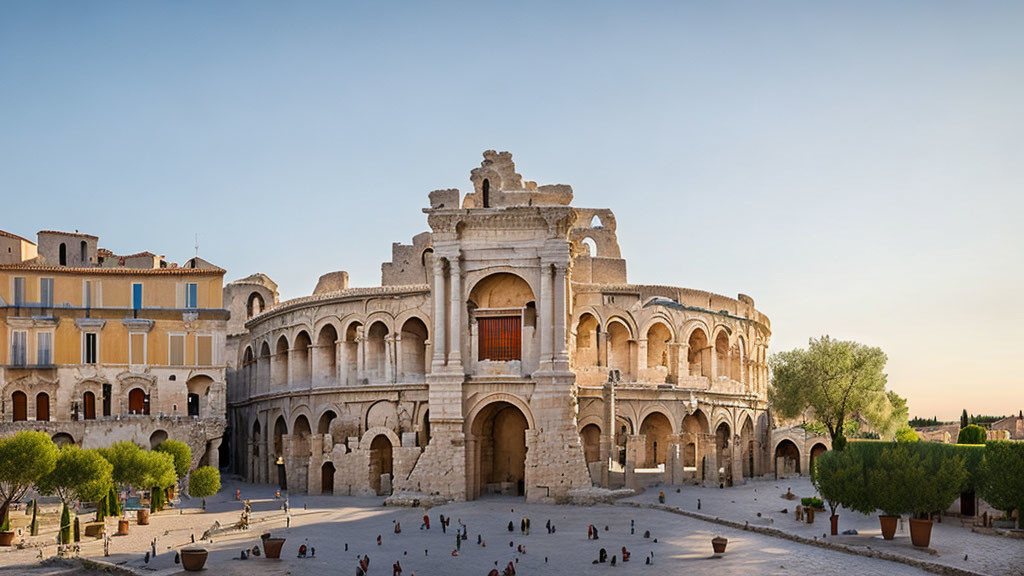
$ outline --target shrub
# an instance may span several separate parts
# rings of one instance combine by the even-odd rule
[[[986,430],[980,426],[972,424],[961,429],[958,435],[957,444],[985,444],[987,437]]]
[[[216,494],[220,490],[221,484],[219,471],[215,468],[210,466],[202,466],[191,473],[189,484],[189,495],[196,497],[201,497],[203,501],[203,509],[206,510],[206,497]]]
[[[909,443],[918,442],[920,438],[919,437],[914,429],[908,426],[904,426],[895,432],[895,441],[901,443]]]
[[[841,452],[829,451],[816,458],[812,473],[812,481],[819,492],[828,503],[832,514],[835,515],[838,508],[842,506],[852,510],[861,510],[867,497],[866,492],[865,472],[861,454],[858,449],[853,449],[860,443],[853,443],[850,449]]]
[[[979,495],[991,505],[1009,514],[1016,508],[1024,517],[1024,444],[1000,441],[988,443],[985,447],[981,468],[977,476],[979,481],[977,486]]]
[[[801,499],[801,503],[805,508],[824,509],[824,503],[821,498],[811,497],[805,497]]]
[[[60,518],[59,539],[60,544],[68,544],[71,540],[71,524],[70,513],[66,504],[62,504],[62,510]]]

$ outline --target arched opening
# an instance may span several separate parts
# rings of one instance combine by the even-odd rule
[[[744,361],[746,357],[745,342],[742,337],[738,337],[735,348],[732,355],[731,370],[731,377],[735,380],[746,384],[747,380],[745,372]]]
[[[36,395],[36,421],[50,421],[50,399],[48,393],[42,392]]]
[[[599,427],[595,424],[588,424],[582,428],[580,434],[584,449],[585,461],[588,463],[600,461],[600,448],[601,432]]]
[[[707,336],[703,330],[699,328],[691,333],[688,342],[688,354],[689,374],[692,376],[707,376],[709,361],[705,361],[706,356],[708,359],[710,353]]]
[[[295,364],[293,369],[295,384],[299,385],[308,386],[311,379],[311,338],[305,330],[299,332],[295,339],[293,348],[294,360]]]
[[[358,322],[352,322],[347,327],[345,331],[345,340],[343,344],[343,351],[345,355],[346,361],[343,366],[346,371],[345,378],[348,384],[357,381],[358,371],[358,340],[359,334],[362,324]]]
[[[86,241],[80,241],[80,261],[82,266],[86,266],[89,262],[88,255],[88,247]]]
[[[686,443],[683,450],[683,463],[684,469],[688,469],[696,472],[698,460],[698,455],[699,449],[702,443],[702,437],[710,432],[708,420],[701,410],[696,411],[684,417],[681,428],[685,438]]]
[[[669,437],[672,433],[671,424],[668,418],[662,412],[653,412],[644,418],[640,428],[640,434],[645,436],[643,468],[654,468],[665,465],[667,461]]]
[[[326,324],[320,331],[318,337],[316,354],[318,359],[319,373],[318,378],[323,381],[332,382],[336,380],[337,376],[337,346],[338,336],[337,331],[332,324]]]
[[[67,266],[67,248],[65,243],[61,243],[59,246],[59,266]]]
[[[592,257],[598,257],[599,255],[597,244],[595,240],[589,237],[587,237],[581,240],[581,247],[584,248],[586,254]]]
[[[716,377],[723,378],[721,377],[729,378],[731,375],[730,357],[731,359],[728,335],[723,331],[717,335],[715,342],[715,352],[717,359],[717,372]]]
[[[649,328],[647,335],[647,349],[646,366],[648,371],[645,380],[653,382],[662,383],[667,381],[670,360],[669,353],[669,344],[672,339],[671,332],[662,322],[657,322]]]
[[[70,434],[64,433],[57,433],[51,439],[58,448],[62,448],[66,446],[70,446],[75,444],[74,438]]]
[[[574,358],[575,366],[581,368],[596,366],[600,366],[599,348],[598,341],[600,337],[600,327],[596,318],[589,313],[584,313],[580,318],[576,330],[576,345]]]
[[[251,439],[252,453],[252,460],[249,465],[249,482],[257,482],[259,473],[262,468],[260,461],[260,455],[262,442],[261,427],[260,421],[257,418],[254,422]]]
[[[273,384],[277,387],[287,387],[288,383],[289,361],[289,344],[287,338],[283,335],[277,339],[275,354],[272,361],[272,376]]]
[[[155,449],[168,439],[168,433],[163,430],[155,430],[150,436],[149,441],[151,449]]]
[[[202,416],[203,408],[209,408],[209,395],[213,382],[210,377],[203,375],[198,375],[188,380],[187,385],[188,394],[187,401],[188,415],[192,417],[198,417]]]
[[[96,418],[96,397],[94,393],[90,391],[85,391],[83,395],[82,405],[83,409],[83,420],[92,420]]]
[[[820,443],[816,443],[812,448],[809,455],[809,466],[810,470],[814,470],[814,464],[817,457],[825,453],[828,449],[824,444]]]
[[[247,345],[243,353],[242,368],[242,376],[247,396],[252,396],[256,393],[253,387],[253,381],[256,373],[256,369],[252,347]]]
[[[485,178],[482,183],[483,208],[490,208],[490,195],[489,197],[490,190],[490,186],[489,179]]]
[[[782,477],[800,473],[800,454],[796,444],[786,438],[778,444],[775,450],[776,476]]]
[[[742,473],[744,478],[750,478],[754,476],[754,455],[756,451],[754,444],[755,440],[753,422],[748,414],[741,428],[740,439],[742,454]]]
[[[311,430],[310,423],[305,415],[300,415],[295,420],[292,432],[292,456],[297,461],[293,469],[293,484],[297,487],[294,489],[305,492],[308,487],[309,464],[311,455],[311,444],[310,440]]]
[[[275,422],[274,431],[274,452],[273,456],[277,467],[278,482],[280,489],[287,490],[287,482],[286,471],[283,459],[284,455],[283,448],[283,436],[288,434],[287,425],[283,416],[278,416]]]
[[[627,419],[618,415],[616,418],[616,425],[618,433],[615,435],[616,444],[615,448],[616,452],[613,460],[623,467],[626,462],[626,448],[628,437],[633,434],[633,430],[631,422]]]
[[[602,228],[603,224],[601,219],[596,213],[592,218],[590,222],[590,228]]]
[[[524,324],[529,327],[528,308],[535,300],[534,295],[529,285],[523,278],[511,273],[497,273],[486,277],[475,284],[469,295],[468,306],[470,323],[476,322],[478,334],[477,359],[483,361],[505,362],[522,360],[523,338]]]
[[[628,329],[620,322],[612,322],[607,325],[608,345],[608,365],[611,370],[619,370],[624,381],[630,381],[630,334]]]
[[[401,346],[403,381],[423,382],[426,372],[426,341],[428,337],[427,327],[421,319],[413,317],[407,320],[401,328]]]
[[[137,387],[130,390],[128,397],[129,402],[128,408],[130,414],[145,415],[149,415],[149,404],[147,396],[144,390]]]
[[[27,395],[21,391],[14,391],[12,394],[12,413],[13,421],[27,421]]]
[[[727,486],[731,486],[733,481],[732,472],[732,463],[731,428],[727,423],[723,422],[717,428],[715,434],[716,439],[717,461],[720,482],[724,482]]]
[[[337,416],[333,410],[327,410],[320,416],[318,423],[317,433],[323,435],[331,433],[330,428],[332,423]]]
[[[270,346],[268,342],[264,341],[261,345],[260,350],[260,355],[257,361],[256,370],[256,378],[258,393],[266,393],[269,389],[271,381],[271,375],[273,364],[271,354]]]
[[[382,322],[373,322],[368,331],[365,344],[365,370],[366,376],[370,382],[385,382],[387,373],[387,344],[386,340],[389,334],[387,326]]]
[[[418,436],[418,444],[420,447],[424,447],[428,445],[431,437],[431,427],[430,423],[429,410],[425,410],[423,414],[422,428]]]
[[[323,463],[321,470],[321,490],[322,494],[334,494],[334,482],[335,468],[331,460]]]
[[[526,431],[529,423],[519,408],[508,402],[499,401],[486,406],[474,419],[471,429],[471,435],[474,441],[475,483],[468,492],[475,498],[484,493],[524,496],[526,487]]]
[[[392,471],[393,458],[392,451],[392,444],[388,437],[383,434],[379,434],[371,440],[370,451],[370,460],[369,469],[370,483],[371,487],[377,495],[386,495],[385,487],[382,482],[382,475],[386,474],[391,475]]]
[[[265,308],[265,302],[262,295],[258,292],[252,292],[247,300],[247,319],[250,319],[262,313]]]

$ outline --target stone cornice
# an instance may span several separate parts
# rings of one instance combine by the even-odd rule
[[[15,317],[11,316],[6,318],[6,323],[13,328],[55,328],[59,323],[59,319],[52,317]]]
[[[155,324],[154,320],[144,319],[125,318],[120,322],[131,332],[149,332]]]
[[[83,331],[90,330],[101,330],[105,327],[106,321],[105,319],[88,318],[76,318],[75,323],[78,328]]]

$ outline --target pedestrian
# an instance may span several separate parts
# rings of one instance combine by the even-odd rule
[[[428,514],[424,514],[423,519],[423,524],[421,525],[421,529],[425,529],[429,530],[430,528],[430,522]]]
[[[382,545],[382,536],[379,534],[377,537],[377,545],[380,546]]]
[[[514,530],[514,525],[512,521],[510,520],[507,526],[508,533],[509,532],[513,532]]]
[[[456,538],[456,550],[461,550],[461,543],[462,539],[457,533]]]
[[[632,519],[630,521],[630,533],[631,535],[635,534],[635,521],[636,520]]]
[[[623,561],[624,562],[628,562],[630,557],[630,553],[624,545],[621,550]]]
[[[548,534],[551,534],[551,522],[549,518],[546,522],[546,529]]]
[[[530,531],[530,520],[527,516],[526,521],[526,535],[529,535]]]
[[[520,527],[521,531],[521,535],[525,535],[526,533],[526,519],[524,516],[521,521]]]
[[[401,533],[401,529],[400,522],[396,522],[394,528],[394,532],[395,534],[399,534]]]
[[[399,561],[396,561],[393,565],[393,576],[401,576],[402,572],[402,569]]]

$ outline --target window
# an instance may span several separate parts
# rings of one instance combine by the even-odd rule
[[[132,308],[136,310],[143,308],[143,285],[140,283],[132,283]]]
[[[213,364],[213,355],[212,336],[208,335],[200,335],[196,337],[197,354],[196,357],[196,364],[202,366],[209,366]]]
[[[53,334],[48,332],[41,332],[37,334],[37,365],[44,366],[52,365],[52,342]]]
[[[83,364],[98,364],[98,333],[90,332],[84,334]]]
[[[521,360],[521,318],[517,316],[503,316],[501,317],[487,317],[478,319],[479,335],[479,360],[505,361]]]
[[[40,278],[40,304],[44,307],[53,307],[53,290],[54,282],[53,278]]]
[[[88,420],[92,420],[96,418],[96,398],[94,392],[88,391],[83,394],[83,419]]]
[[[10,364],[16,366],[25,366],[27,363],[27,331],[12,331],[11,351]]]
[[[169,337],[169,365],[174,366],[185,366],[185,334],[171,334]]]
[[[198,292],[196,283],[187,283],[186,286],[186,294],[185,292],[186,299],[185,308],[198,308]]]
[[[13,421],[27,421],[27,395],[19,390],[12,393],[13,415]]]
[[[16,277],[13,279],[14,285],[14,306],[20,306],[24,305],[25,299],[25,277]]]
[[[102,306],[101,301],[101,282],[94,280],[83,280],[83,295],[82,299],[83,307],[87,308],[98,307]]]
[[[88,254],[88,249],[87,242],[83,240],[80,244],[80,253],[81,265],[85,266],[89,263]]]
[[[138,332],[140,333],[131,333],[129,342],[130,352],[130,364],[135,365],[146,365],[146,348],[147,342],[146,333]]]
[[[67,266],[67,248],[65,243],[61,243],[59,246],[59,266]]]

